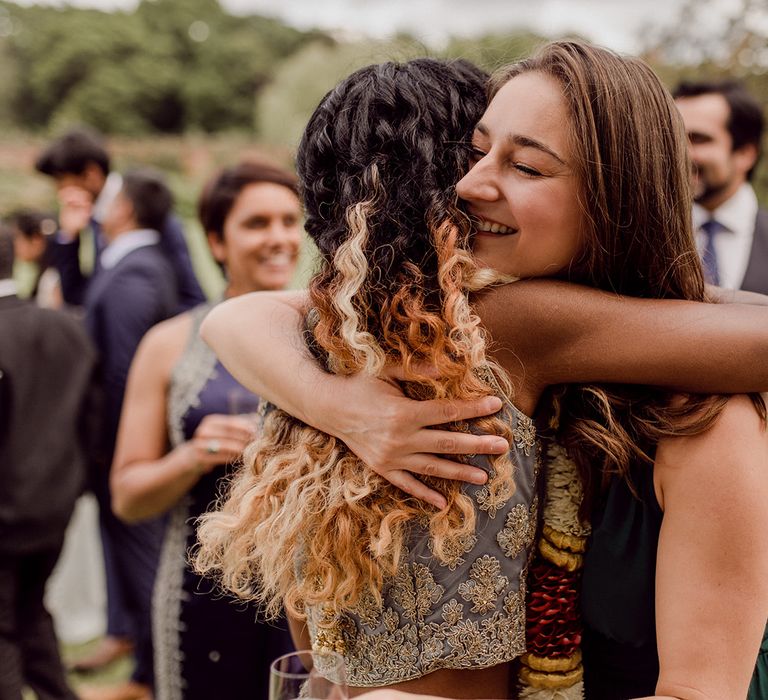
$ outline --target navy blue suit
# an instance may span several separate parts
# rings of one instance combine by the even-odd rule
[[[129,251],[113,268],[97,270],[89,284],[84,301],[86,327],[99,352],[99,375],[103,389],[104,425],[98,451],[99,459],[91,478],[91,486],[100,504],[100,523],[106,570],[108,610],[108,633],[117,636],[132,636],[136,646],[135,681],[152,686],[151,600],[164,523],[160,517],[129,526],[117,519],[112,510],[109,488],[109,475],[129,368],[139,342],[152,326],[174,314],[178,307],[175,277],[170,264],[156,244]]]
[[[161,232],[160,249],[171,264],[176,285],[178,304],[176,311],[183,311],[192,308],[207,300],[194,273],[181,222],[178,217],[169,214]],[[67,304],[78,306],[83,305],[88,286],[91,278],[81,272],[79,256],[80,237],[70,242],[52,241],[52,260],[60,275],[63,299]],[[100,268],[100,257],[105,245],[100,223],[91,218],[90,225],[93,232],[94,250],[94,276]]]

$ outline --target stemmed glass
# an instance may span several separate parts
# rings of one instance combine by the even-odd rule
[[[335,652],[298,651],[278,657],[270,666],[270,677],[269,700],[347,700],[349,696],[346,683],[346,671],[343,658]]]
[[[231,415],[240,415],[253,420],[256,424],[260,402],[260,398],[248,390],[241,387],[236,387],[228,391],[227,395],[228,405],[228,413]]]

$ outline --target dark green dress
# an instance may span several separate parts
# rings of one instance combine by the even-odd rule
[[[658,505],[653,486],[653,469],[637,466],[630,474],[638,496],[634,496],[624,480],[614,479],[595,509],[593,516],[593,531],[585,558],[583,573],[582,608],[585,627],[583,643],[586,700],[623,700],[654,694],[659,668],[656,640],[655,611],[655,577],[657,548],[663,513]],[[749,700],[768,700],[768,631],[767,627],[750,689]]]

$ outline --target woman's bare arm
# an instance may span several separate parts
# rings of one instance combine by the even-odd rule
[[[525,368],[513,379],[523,404],[537,398],[543,389],[553,384],[598,382],[658,385],[686,391],[713,393],[766,391],[768,384],[768,308],[758,305],[730,304],[706,304],[675,300],[655,300],[624,297],[598,290],[549,280],[529,280],[494,289],[478,297],[478,312],[494,340],[497,355],[506,366]]]
[[[708,392],[768,390],[768,363],[760,360],[768,355],[768,309],[757,306],[699,304],[688,302],[631,299],[559,282],[531,280],[495,289],[479,298],[479,312],[495,340],[493,348],[507,367],[519,369],[512,377],[516,390],[515,401],[524,411],[532,411],[543,388],[559,382],[615,381],[664,385],[687,390]],[[305,422],[341,439],[370,467],[408,493],[442,507],[444,500],[412,475],[425,474],[484,483],[483,471],[449,460],[444,455],[504,452],[507,443],[497,438],[430,430],[431,426],[495,412],[501,404],[492,398],[481,401],[411,401],[388,383],[368,376],[338,377],[323,372],[305,350],[300,328],[307,301],[306,292],[249,294],[220,304],[205,320],[201,333],[231,372],[243,384]]]
[[[168,511],[206,473],[219,464],[237,459],[254,434],[251,423],[239,416],[211,415],[205,417],[191,439],[168,451],[167,410],[167,391],[172,369],[186,344],[191,328],[191,319],[187,315],[174,318],[153,328],[141,342],[131,365],[110,478],[113,508],[118,517],[131,523]],[[218,445],[217,453],[210,452],[207,448],[214,439]]]
[[[710,285],[706,285],[706,293],[708,300],[717,303],[726,303],[730,304],[735,303],[768,306],[768,296],[758,293],[740,290],[727,289]]]
[[[764,545],[768,522],[768,435],[751,402],[745,396],[733,397],[717,422],[709,431],[693,437],[671,439],[660,442],[654,474],[659,500],[664,512],[657,556],[656,589],[656,615],[660,673],[655,696],[695,700],[715,700],[746,697],[768,616],[768,548]]]
[[[411,472],[438,475],[483,484],[487,478],[485,472],[435,455],[473,453],[502,453],[508,449],[507,441],[495,436],[476,436],[426,428],[455,420],[464,420],[496,412],[501,406],[501,401],[493,396],[474,401],[411,401],[388,382],[362,375],[343,377],[325,373],[307,353],[300,330],[307,298],[305,292],[259,292],[229,300],[216,307],[204,321],[200,332],[227,368],[242,384],[301,420],[344,441],[359,457],[391,482],[411,494],[443,508],[444,498],[414,478]]]

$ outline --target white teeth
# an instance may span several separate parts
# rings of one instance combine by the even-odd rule
[[[261,259],[261,262],[266,264],[277,265],[287,265],[291,263],[292,259],[290,255],[286,254],[278,254]]]
[[[477,229],[481,231],[502,234],[507,234],[514,233],[514,229],[501,224],[484,220],[479,220],[477,224]]]

